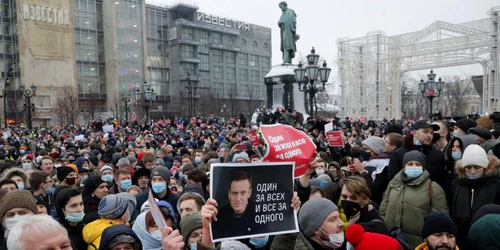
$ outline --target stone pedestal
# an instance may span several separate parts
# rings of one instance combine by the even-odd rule
[[[294,109],[304,114],[305,114],[305,95],[298,90],[298,83],[296,83],[294,71],[298,66],[289,64],[287,65],[282,65],[274,66],[265,77],[265,83],[267,86],[267,107],[274,110],[278,107],[282,107],[286,109]]]

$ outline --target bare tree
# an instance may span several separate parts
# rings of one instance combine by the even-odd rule
[[[462,80],[460,76],[455,76],[451,77],[446,75],[443,79],[445,84],[439,100],[439,107],[445,112],[441,112],[446,116],[450,116],[453,114],[460,113],[464,112],[465,104],[465,96],[473,90],[472,83],[469,76]]]
[[[101,107],[99,107],[99,103],[98,94],[96,93],[90,93],[87,102],[85,102],[85,105],[80,105],[84,107],[82,107],[83,118],[88,122],[88,121],[92,121],[102,118],[100,117],[101,111]]]
[[[121,119],[124,110],[121,109],[122,102],[118,96],[114,96],[112,99],[110,110],[115,118],[117,119]],[[129,109],[132,104],[129,101],[128,106]],[[127,120],[130,118],[126,117],[125,116],[125,120]]]
[[[80,112],[78,104],[78,96],[75,90],[69,86],[60,89],[56,102],[55,109],[55,114],[60,126],[63,127],[67,125],[75,124],[75,122],[79,116]]]
[[[227,92],[227,99],[231,117],[235,117],[235,115],[238,111],[237,109],[239,100],[237,98],[237,92],[236,88],[229,88]]]

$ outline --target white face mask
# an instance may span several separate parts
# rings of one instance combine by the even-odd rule
[[[326,234],[320,227],[320,231],[329,236],[329,241],[322,240],[320,237],[320,241],[321,240],[323,245],[329,248],[333,248],[335,249],[341,247],[344,241],[344,232],[342,232],[335,234]]]
[[[156,230],[150,233],[152,237],[153,237],[157,240],[161,241],[162,237],[161,231],[160,230]]]
[[[4,227],[6,230],[6,236],[8,233],[18,222],[23,220],[31,216],[33,214],[27,214],[25,215],[17,215],[11,218],[5,220],[4,223]]]

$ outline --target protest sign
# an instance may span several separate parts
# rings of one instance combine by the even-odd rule
[[[77,135],[79,136],[75,136],[75,141],[83,141],[84,139],[84,135]]]
[[[104,133],[113,132],[114,130],[113,125],[105,125],[101,127],[103,128],[102,129]]]
[[[359,116],[359,120],[361,123],[365,123],[366,121],[366,117],[365,116],[361,116],[360,118]]]
[[[252,143],[252,145],[256,147],[261,146],[261,144],[258,136],[256,132],[252,130],[253,131],[249,131],[249,138]]]
[[[298,232],[297,215],[291,206],[291,201],[293,197],[293,182],[294,162],[284,162],[280,163],[257,163],[241,164],[237,163],[215,164],[211,165],[210,191],[211,197],[219,203],[217,221],[211,222],[210,229],[213,242],[217,242],[232,239],[240,239],[263,236]]]
[[[329,146],[333,147],[340,146],[338,147],[343,147],[344,145],[342,138],[342,132],[340,131],[331,131],[326,133],[327,138],[329,145]]]
[[[332,131],[333,129],[333,123],[331,122],[324,125],[324,131],[327,132]]]
[[[275,162],[291,161],[295,163],[294,177],[297,178],[303,175],[309,166],[310,161],[313,157],[316,151],[316,146],[312,141],[307,134],[288,125],[278,124],[273,125],[261,125],[261,133],[267,145],[266,153],[262,161]]]

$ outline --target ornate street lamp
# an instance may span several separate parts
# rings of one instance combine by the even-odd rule
[[[143,88],[143,94],[142,98],[141,98],[141,92],[139,86],[136,86],[135,93],[134,93],[137,104],[144,108],[146,111],[146,123],[150,122],[149,121],[149,111],[151,107],[153,107],[154,103],[156,99],[156,94],[153,89],[151,85],[146,82],[148,81],[144,81]],[[141,103],[141,99],[143,100]]]
[[[34,82],[29,89],[26,89],[24,85],[21,85],[19,88],[26,100],[25,104],[24,105],[23,111],[28,111],[27,123],[28,129],[32,129],[32,112],[35,112],[35,105],[31,102],[31,98],[33,98],[36,94],[37,86],[34,85]]]
[[[432,69],[429,74],[427,76],[427,82],[425,82],[422,78],[418,85],[418,90],[421,92],[422,96],[428,98],[430,102],[430,117],[432,117],[433,111],[433,99],[436,97],[440,97],[442,91],[444,87],[444,83],[440,77],[437,83],[435,80],[436,78],[436,74],[435,74]]]

